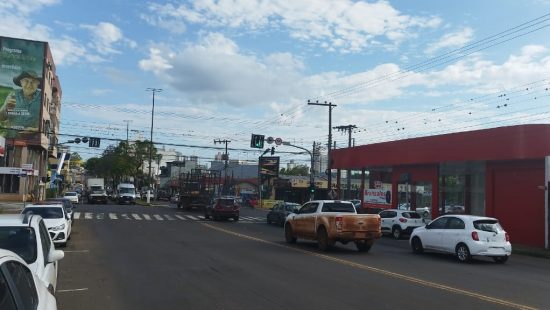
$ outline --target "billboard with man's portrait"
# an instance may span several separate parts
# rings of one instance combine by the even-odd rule
[[[32,141],[39,129],[42,100],[44,58],[45,52],[45,43],[4,37],[0,37],[0,135],[6,139],[24,140],[26,142]]]

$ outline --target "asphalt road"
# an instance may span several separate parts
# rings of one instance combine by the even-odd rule
[[[318,251],[314,242],[299,240],[296,245],[286,245],[282,228],[265,224],[264,210],[242,209],[240,222],[227,221],[217,222],[201,220],[199,212],[160,207],[101,205],[79,205],[70,244],[65,249],[65,258],[61,261],[57,296],[59,309],[339,309],[488,309],[527,308],[550,309],[550,260],[513,254],[507,264],[501,265],[485,259],[475,260],[469,264],[459,264],[453,256],[437,254],[413,255],[409,249],[407,240],[393,240],[387,236],[377,241],[369,253],[358,253],[353,245],[338,245],[328,253]]]

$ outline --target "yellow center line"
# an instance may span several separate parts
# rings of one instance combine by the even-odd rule
[[[334,262],[356,268],[373,272],[387,276],[411,282],[417,284],[446,291],[451,293],[468,296],[474,298],[500,305],[518,309],[533,310],[538,309],[536,308],[511,302],[501,299],[488,296],[470,291],[457,288],[446,285],[417,278],[386,270],[342,259],[319,253],[312,252],[262,239],[225,229],[206,223],[201,223],[206,227],[228,234],[242,238],[275,246],[293,250],[305,254],[317,257]]]

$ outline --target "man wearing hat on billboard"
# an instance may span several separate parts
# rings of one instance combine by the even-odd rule
[[[6,137],[14,137],[20,134],[30,134],[38,132],[41,98],[41,92],[39,88],[42,82],[42,77],[38,75],[35,71],[29,70],[24,70],[17,76],[13,78],[14,84],[22,88],[13,91],[7,96],[3,105],[0,109],[0,121],[4,121],[4,126],[16,130],[9,130]]]

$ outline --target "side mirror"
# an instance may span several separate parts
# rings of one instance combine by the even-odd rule
[[[53,250],[52,252],[51,250],[48,256],[48,263],[52,263],[60,260],[64,258],[64,252],[61,250]]]

